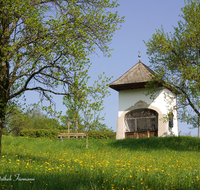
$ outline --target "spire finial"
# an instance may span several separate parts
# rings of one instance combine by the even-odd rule
[[[139,62],[141,62],[141,58],[140,51],[138,51],[139,55],[138,54],[139,60]]]

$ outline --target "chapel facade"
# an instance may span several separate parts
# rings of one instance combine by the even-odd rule
[[[109,83],[109,87],[119,92],[119,98],[118,115],[117,122],[116,139],[133,138],[145,138],[155,136],[166,136],[172,134],[178,136],[179,131],[178,126],[178,122],[176,106],[177,102],[176,98],[177,96],[172,90],[161,86],[157,89],[153,99],[147,93],[148,91],[145,87],[148,81],[150,81],[154,75],[153,71],[139,60],[140,61],[119,78],[110,84]]]

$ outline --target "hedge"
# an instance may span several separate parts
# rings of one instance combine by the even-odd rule
[[[58,138],[58,135],[61,133],[68,133],[68,131],[66,130],[61,130],[41,129],[25,129],[20,131],[19,136],[35,138],[39,138],[43,137],[52,139],[54,138]],[[115,139],[116,137],[116,133],[114,132],[95,131],[89,131],[88,136],[89,139]]]
[[[116,137],[116,133],[115,132],[111,132],[97,131],[89,131],[88,136],[88,138],[93,139],[115,139]]]

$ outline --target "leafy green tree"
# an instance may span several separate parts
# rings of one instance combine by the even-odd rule
[[[108,84],[111,79],[112,78],[108,78],[104,75],[106,73],[99,75],[97,80],[95,82],[94,80],[93,86],[85,86],[84,90],[82,91],[83,95],[82,101],[82,105],[81,109],[84,116],[84,119],[87,126],[87,130],[94,130],[98,129],[97,126],[99,125],[100,121],[102,121],[104,120],[104,116],[101,116],[101,112],[104,108],[104,106],[103,102],[104,98],[110,95],[110,93],[108,90]]]
[[[85,77],[81,78],[83,79],[79,79],[79,78],[75,72],[74,75],[74,82],[73,86],[69,86],[69,91],[71,95],[69,96],[63,96],[63,103],[67,108],[66,115],[62,117],[62,122],[66,125],[64,126],[68,126],[68,122],[70,119],[73,120],[78,119],[78,131],[82,131],[85,130],[85,126],[83,123],[83,119],[81,116],[81,110],[82,104],[81,99],[83,98],[82,89],[79,89],[79,85],[83,86],[83,84],[85,85],[88,76],[87,75],[88,70],[86,69],[84,72]],[[76,122],[75,121],[71,121],[70,124],[70,129],[73,130],[76,124]],[[82,80],[80,81],[78,80]]]
[[[145,43],[147,47],[147,53],[149,56],[152,69],[156,72],[155,76],[150,83],[150,87],[156,87],[161,85],[172,88],[174,92],[178,92],[177,109],[180,109],[179,116],[181,120],[193,125],[196,128],[198,124],[198,118],[200,118],[200,23],[200,5],[198,1],[194,1],[188,0],[185,5],[182,9],[181,21],[178,21],[178,27],[173,27],[175,32],[165,33],[163,28],[156,30],[156,33]]]
[[[19,117],[20,119],[23,114],[23,112],[25,108],[23,108],[23,105],[17,100],[18,101],[14,100],[15,101],[9,101],[6,108],[5,120],[4,125],[5,127],[3,129],[3,133],[4,135],[13,134],[17,135],[20,130],[19,129],[18,123]],[[12,123],[16,125],[11,127],[11,126]],[[13,127],[14,128],[16,129],[14,133],[13,131]],[[12,118],[16,117],[15,118],[15,119]]]
[[[87,80],[85,80],[85,84],[83,90],[82,88],[81,97],[82,97],[81,102],[82,103],[81,110],[84,116],[84,121],[86,128],[86,147],[88,147],[88,134],[90,130],[99,130],[106,129],[102,126],[101,121],[104,120],[104,116],[101,116],[101,111],[104,109],[103,104],[103,99],[111,94],[110,93],[108,90],[108,84],[112,77],[111,78],[107,78],[105,75],[105,73],[104,73],[100,75],[99,75],[97,80],[95,82],[94,80],[93,86],[87,86]]]
[[[13,111],[7,118],[6,116],[5,129],[6,127],[5,133],[7,133],[11,134],[15,136],[18,136],[21,130],[26,129],[57,129],[61,128],[59,121],[55,118],[50,118],[42,112],[42,110],[39,106],[35,107],[34,105],[33,109],[27,109],[25,113],[21,108],[20,110],[19,106],[14,113]]]
[[[79,122],[79,128],[81,131],[84,130],[88,131],[91,130],[110,131],[106,126],[106,125],[100,122],[104,120],[104,116],[101,116],[101,112],[103,109],[103,99],[111,94],[109,93],[108,89],[108,85],[107,85],[111,78],[107,78],[104,73],[98,76],[98,80],[94,82],[93,86],[88,86],[88,81],[90,77],[88,75],[88,70],[87,68],[84,72],[85,78],[80,81],[79,77],[75,74],[74,79],[75,82],[73,88],[70,89],[71,95],[72,96],[64,96],[63,99],[63,103],[67,108],[66,116],[63,117],[66,119],[75,119],[77,118]],[[82,89],[78,90],[78,84],[81,84],[82,88]]]
[[[118,16],[117,12],[113,13],[108,10],[118,6],[117,1],[97,0],[18,0],[14,1],[10,0],[1,0],[0,3],[0,155],[1,153],[1,143],[2,131],[4,127],[6,111],[8,102],[20,97],[25,91],[37,91],[50,101],[53,98],[49,94],[64,95],[68,94],[68,86],[73,84],[73,73],[76,71],[80,78],[82,77],[82,71],[84,66],[88,64],[87,56],[98,48],[109,56],[109,50],[108,46],[116,29],[118,29],[118,24],[124,20]]]
[[[30,122],[31,123],[29,118],[28,117],[26,121],[25,122],[24,114],[22,110],[18,108],[16,108],[14,113],[13,111],[11,115],[10,113],[8,117],[7,115],[5,122],[5,126],[4,131],[6,128],[6,131],[10,134],[15,135],[13,136],[17,136],[24,126],[24,124],[27,125],[27,122],[30,126]]]

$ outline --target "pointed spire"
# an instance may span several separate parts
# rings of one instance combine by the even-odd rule
[[[138,54],[139,60],[139,62],[141,62],[141,58],[140,51],[138,51],[139,55]]]

